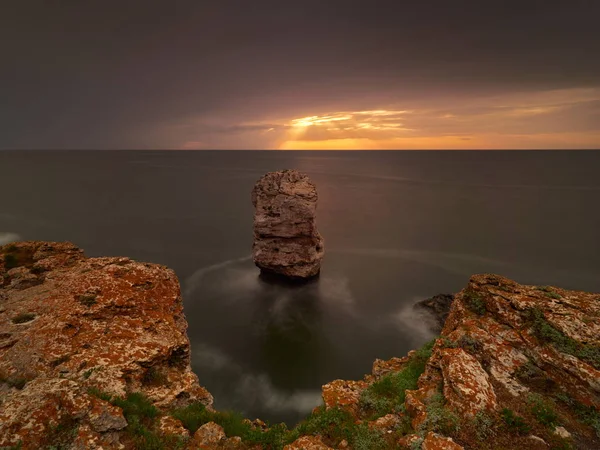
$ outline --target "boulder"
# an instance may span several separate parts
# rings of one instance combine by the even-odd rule
[[[315,220],[318,195],[315,186],[306,175],[293,170],[266,173],[256,184],[252,192],[252,202],[255,207],[253,257],[255,264],[266,274],[282,276],[287,279],[302,280],[312,278],[319,274],[324,251],[323,239],[317,230]]]

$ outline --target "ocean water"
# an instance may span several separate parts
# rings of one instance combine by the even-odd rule
[[[298,152],[46,151],[42,152],[0,152],[0,244],[19,239],[72,241],[92,256],[120,255],[171,266],[180,277],[192,349],[192,365],[202,383],[214,394],[217,408],[241,410],[250,417],[295,423],[320,402],[320,385],[337,378],[358,379],[371,370],[373,359],[400,356],[432,337],[421,318],[413,313],[412,304],[419,299],[460,290],[473,273],[494,272],[528,284],[549,284],[580,290],[600,292],[600,151],[416,152]],[[263,283],[251,259],[253,209],[249,196],[254,183],[265,171],[292,168],[306,172],[316,184],[319,192],[318,226],[325,239],[326,254],[319,280],[304,286],[280,286]]]

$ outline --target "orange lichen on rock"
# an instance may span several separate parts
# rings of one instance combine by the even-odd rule
[[[454,349],[441,349],[441,366],[444,379],[444,396],[454,410],[472,418],[478,411],[493,411],[497,406],[496,398],[494,390],[490,383],[488,374],[481,366],[478,360],[461,348]]]
[[[316,436],[302,436],[295,441],[291,444],[285,446],[283,450],[334,450],[334,449],[324,444],[320,438]]]
[[[442,436],[436,433],[429,432],[423,442],[421,446],[421,450],[464,450],[464,448],[456,443],[450,438]]]
[[[361,392],[368,386],[368,382],[360,381],[335,380],[322,387],[322,394],[325,405],[327,408],[338,407],[353,413],[357,412]]]
[[[2,284],[0,290],[0,389],[3,394],[0,403],[0,446],[16,445],[21,440],[24,449],[40,447],[48,431],[66,418],[77,420],[77,440],[84,447],[94,440],[102,445],[104,435],[122,430],[127,424],[120,409],[88,393],[90,387],[119,397],[129,392],[142,392],[159,408],[182,406],[195,399],[211,406],[213,397],[198,384],[198,380],[190,367],[190,350],[178,281],[173,271],[162,266],[136,262],[126,258],[86,258],[81,250],[69,243],[23,242],[5,246],[2,251],[10,253],[18,266],[8,270],[1,257],[0,274]],[[149,374],[160,373],[159,382],[151,378]]]

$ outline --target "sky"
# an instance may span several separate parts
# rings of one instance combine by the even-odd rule
[[[368,1],[304,0],[21,0],[3,3],[0,12],[0,149],[473,149],[600,148],[600,0],[372,0]]]

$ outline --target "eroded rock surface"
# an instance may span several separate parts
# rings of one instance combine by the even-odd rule
[[[45,448],[48,437],[66,428],[72,431],[70,444],[77,448],[118,448],[126,444],[120,434],[127,425],[122,409],[89,393],[94,390],[120,397],[130,392],[143,392],[160,411],[198,400],[210,407],[213,397],[198,384],[197,376],[190,370],[190,345],[186,333],[187,323],[183,314],[179,283],[173,271],[162,266],[135,262],[128,258],[86,258],[81,250],[69,243],[23,242],[0,247],[0,384],[0,447],[14,445],[21,441],[23,450]],[[174,430],[179,425],[170,424]]]
[[[318,195],[315,186],[306,175],[293,170],[266,173],[256,184],[252,192],[252,202],[255,208],[253,256],[255,264],[265,273],[278,275],[293,279],[307,279],[315,276],[319,273],[324,252],[323,240],[316,227],[315,219]]]
[[[414,375],[414,365],[408,368],[416,352],[411,352],[407,357],[375,362],[372,373],[360,382],[337,380],[323,387],[323,397],[328,408],[339,408],[352,414],[356,423],[366,422],[384,433],[397,432],[400,428],[405,435],[395,442],[400,448],[443,449],[497,448],[510,449],[534,448],[532,435],[548,448],[568,448],[585,449],[600,448],[600,295],[545,286],[521,285],[501,276],[485,274],[473,276],[464,290],[456,294],[440,337],[436,341],[415,389],[406,390],[401,413],[393,417],[394,411],[373,411],[372,406],[385,399],[393,385],[390,379],[403,380]],[[490,447],[480,445],[484,440]]]

